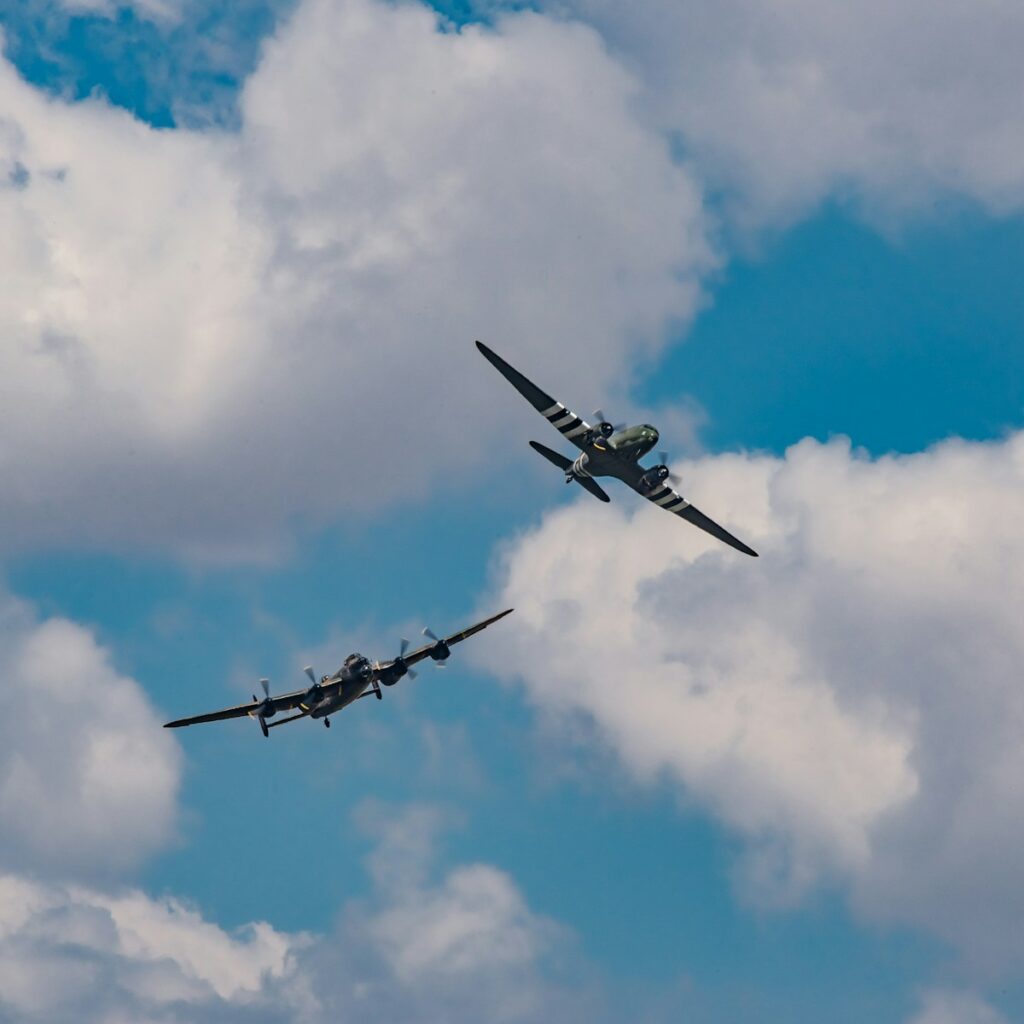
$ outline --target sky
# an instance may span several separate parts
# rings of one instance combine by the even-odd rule
[[[0,1021],[396,1021],[995,1024],[1024,1020],[1024,687],[1024,541],[1024,297],[1024,118],[1019,103],[1024,11],[962,0],[715,0],[386,3],[381,0],[5,0],[0,6],[0,926]],[[607,506],[563,482],[525,443],[560,440],[474,350],[480,337],[575,412],[657,424],[683,494],[761,553],[748,559],[618,488]],[[264,675],[277,693],[300,687],[304,664],[332,672],[352,650],[386,659],[425,625],[444,633],[512,605],[516,612],[433,668],[332,719],[274,730],[268,743],[248,719],[168,732],[162,722],[246,700]]]

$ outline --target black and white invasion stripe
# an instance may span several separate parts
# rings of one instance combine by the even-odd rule
[[[670,512],[680,512],[691,504],[669,487],[662,485],[646,495],[647,499]]]
[[[541,412],[567,439],[573,439],[591,429],[588,424],[560,403],[556,403],[548,409]]]

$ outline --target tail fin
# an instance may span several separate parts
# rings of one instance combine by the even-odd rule
[[[604,502],[609,502],[610,498],[605,492],[592,478],[576,476],[571,474],[573,464],[571,460],[535,441],[529,441],[531,447],[553,464],[557,466],[595,497]]]

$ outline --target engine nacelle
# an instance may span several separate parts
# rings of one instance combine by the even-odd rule
[[[324,718],[333,712],[337,707],[338,703],[335,698],[321,698],[316,704],[311,706],[309,714],[312,719],[320,719]]]
[[[450,655],[450,648],[443,640],[439,640],[429,652],[429,656],[435,661],[445,661]]]
[[[645,472],[640,480],[640,484],[643,489],[647,491],[652,491],[663,483],[669,477],[669,470],[667,466],[663,465],[658,465]]]
[[[381,684],[388,687],[393,686],[409,672],[408,668],[403,660],[400,658],[394,661],[389,667],[379,673],[378,679]]]

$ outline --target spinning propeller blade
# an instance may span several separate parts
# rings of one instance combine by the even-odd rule
[[[422,634],[434,642],[435,649],[431,654],[435,668],[444,667],[443,662],[450,656],[450,650],[447,644],[442,640],[428,627],[424,627]]]
[[[266,715],[272,715],[276,712],[272,702],[268,709],[266,705],[270,700],[269,679],[265,678],[260,678],[259,683],[264,693],[264,699],[259,710],[254,715],[259,725],[264,737],[269,737],[268,727],[266,721]],[[253,693],[253,702],[257,704],[258,698]]]
[[[660,463],[668,468],[668,453],[664,451],[659,451],[658,456]],[[668,480],[675,485],[677,485],[682,481],[678,474],[675,474],[670,471],[667,477]]]
[[[622,423],[618,424],[613,424],[608,421],[603,411],[599,408],[594,410],[592,414],[595,420],[594,426],[598,433],[607,438],[613,434],[625,429],[626,424]]]
[[[400,645],[399,660],[403,660],[410,643],[408,639],[403,636],[400,640]],[[415,680],[417,677],[417,672],[412,667],[406,667],[406,674],[410,679]]]

